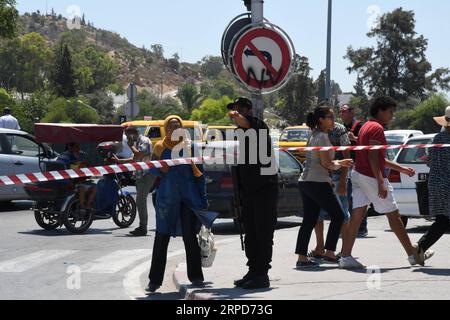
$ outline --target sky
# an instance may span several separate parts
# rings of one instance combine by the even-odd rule
[[[17,0],[17,7],[20,13],[31,12],[38,10],[50,12],[52,8],[59,14],[68,17],[74,11],[72,6],[77,6],[96,27],[116,32],[137,46],[150,48],[151,44],[162,44],[167,58],[175,53],[179,54],[183,62],[195,63],[208,55],[220,56],[221,40],[224,30],[233,18],[246,11],[242,0],[132,0],[124,1],[110,0]],[[377,14],[383,14],[399,7],[415,12],[417,33],[425,36],[429,41],[427,56],[434,69],[440,67],[450,67],[448,56],[450,44],[446,36],[450,31],[450,1],[435,0],[333,0],[332,56],[332,79],[338,82],[344,92],[352,91],[357,77],[354,74],[350,75],[346,69],[350,64],[343,58],[349,45],[357,48],[374,45],[374,41],[366,36]],[[266,19],[282,28],[292,39],[298,54],[308,57],[312,68],[312,76],[317,77],[326,64],[327,0],[264,0],[264,15]]]

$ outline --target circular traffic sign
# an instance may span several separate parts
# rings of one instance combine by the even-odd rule
[[[289,38],[273,28],[268,28],[264,26],[258,26],[250,29],[243,33],[235,42],[234,48],[231,48],[230,61],[233,67],[233,73],[237,80],[243,84],[247,89],[254,92],[265,93],[276,91],[286,84],[292,74],[294,59],[294,49],[292,43]]]
[[[236,36],[245,31],[246,28],[252,24],[252,20],[249,13],[244,14],[240,15],[233,19],[230,24],[226,28],[222,38],[222,45],[221,47],[222,57],[225,65],[231,72],[229,56],[230,48],[234,46],[233,41],[236,37]]]

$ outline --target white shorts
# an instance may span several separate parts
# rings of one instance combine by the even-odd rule
[[[388,179],[384,179],[388,192],[387,199],[381,199],[378,195],[378,181],[374,178],[363,175],[353,170],[352,177],[352,181],[353,189],[352,193],[353,201],[353,208],[360,208],[368,206],[371,202],[373,204],[375,211],[381,214],[394,213],[392,212],[398,211],[398,206],[394,197],[393,191],[394,190]]]

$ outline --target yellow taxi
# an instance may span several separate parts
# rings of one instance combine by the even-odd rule
[[[165,137],[164,120],[152,120],[148,121],[133,121],[124,123],[121,125],[125,127],[131,125],[137,128],[140,133],[141,134],[151,139],[153,144],[161,140]],[[192,141],[202,141],[204,134],[203,128],[198,121],[191,121],[183,120],[183,127],[189,131]]]
[[[207,127],[203,140],[206,141],[210,142],[215,141],[226,141],[227,139],[227,132],[228,134],[229,135],[234,133],[234,130],[238,129],[237,128],[237,126],[225,126],[211,125]]]
[[[288,127],[282,131],[279,141],[278,146],[281,148],[287,148],[306,147],[309,139],[311,135],[311,129],[305,125],[298,126]],[[293,151],[289,152],[302,163],[306,160],[306,152],[302,151]]]

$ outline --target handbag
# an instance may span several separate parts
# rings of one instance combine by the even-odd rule
[[[423,216],[428,216],[430,215],[429,206],[429,197],[428,184],[428,180],[423,180],[425,181],[420,181],[416,182],[416,190],[418,199],[419,211],[420,215]]]
[[[204,226],[203,225],[198,235],[199,247],[200,246],[202,267],[205,268],[209,268],[212,266],[216,256],[217,248],[215,247],[214,236],[210,229],[209,229]]]

